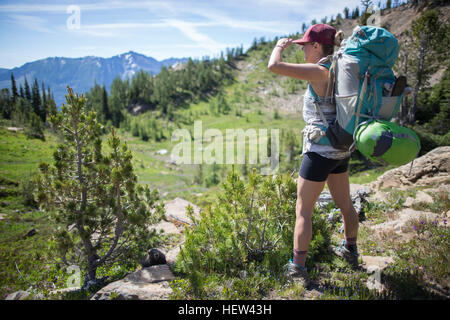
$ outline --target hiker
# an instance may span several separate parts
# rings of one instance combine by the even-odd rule
[[[329,83],[329,70],[331,63],[330,55],[334,53],[334,45],[339,45],[342,38],[342,32],[337,32],[335,28],[326,24],[317,24],[310,27],[301,39],[295,40],[288,38],[283,38],[278,41],[272,52],[268,65],[270,71],[285,76],[308,81],[308,89],[305,94],[302,114],[306,124],[303,133],[303,159],[301,163],[297,184],[296,222],[294,231],[293,252],[293,257],[285,267],[287,277],[296,278],[306,286],[308,281],[305,263],[306,256],[312,236],[312,222],[311,218],[315,204],[326,183],[335,203],[340,209],[343,216],[345,239],[340,247],[334,248],[335,253],[349,261],[353,265],[357,265],[358,257],[356,241],[359,221],[350,196],[350,188],[348,168],[351,152],[336,149],[328,145],[319,145],[313,141],[318,139],[314,124],[321,124],[325,120],[331,123],[336,117],[336,109],[332,93],[333,82],[332,75]],[[305,63],[298,64],[282,62],[283,51],[293,43],[301,45],[304,52]],[[316,111],[315,100],[322,111],[325,119]]]

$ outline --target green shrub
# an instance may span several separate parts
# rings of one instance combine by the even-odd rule
[[[222,183],[222,190],[214,204],[201,212],[199,221],[192,216],[193,211],[191,207],[187,209],[194,222],[194,226],[185,230],[185,242],[184,247],[181,251],[175,266],[176,271],[186,276],[189,282],[188,291],[194,294],[197,298],[203,296],[210,278],[219,275],[225,279],[240,277],[243,273],[254,274],[255,270],[264,274],[268,273],[280,277],[283,265],[292,257],[292,247],[295,222],[296,194],[296,181],[288,175],[268,176],[256,175],[255,170],[249,175],[248,183],[244,183],[235,171],[234,165],[225,182]],[[327,250],[331,240],[331,227],[324,216],[315,211],[312,218],[313,228],[313,236],[308,252],[307,266],[312,266],[315,262],[323,260],[328,255]],[[255,292],[249,293],[241,292],[237,289],[239,297],[254,297]],[[255,281],[247,278],[248,282]],[[230,298],[236,297],[225,295]]]

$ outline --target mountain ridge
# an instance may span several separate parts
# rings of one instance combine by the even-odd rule
[[[162,67],[169,67],[176,64],[186,62],[189,58],[174,58],[172,57],[159,61],[152,57],[131,50],[108,58],[99,57],[91,55],[77,58],[58,57],[56,56],[25,63],[21,66],[10,69],[0,68],[0,88],[11,88],[11,73],[13,73],[18,86],[23,85],[26,78],[31,88],[34,78],[37,78],[40,87],[43,81],[47,89],[49,86],[54,95],[55,101],[58,106],[64,101],[64,96],[66,92],[66,86],[69,85],[77,92],[84,93],[88,91],[97,83],[104,85],[108,91],[113,79],[118,76],[123,80],[127,78],[131,79],[138,71],[142,70],[149,73],[155,74],[159,73]]]

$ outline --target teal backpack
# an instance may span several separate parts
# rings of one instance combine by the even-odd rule
[[[372,26],[357,26],[350,37],[344,40],[339,49],[331,58],[330,77],[333,71],[335,78],[334,85],[330,85],[330,78],[327,94],[331,88],[335,100],[337,116],[335,121],[331,123],[324,122],[323,135],[317,143],[327,145],[331,145],[337,149],[353,151],[356,147],[367,157],[381,162],[381,156],[374,157],[369,154],[365,154],[367,148],[362,147],[362,142],[357,144],[357,133],[363,126],[374,125],[377,121],[384,120],[388,122],[398,113],[404,93],[406,79],[397,79],[392,69],[398,57],[399,47],[397,39],[389,32],[383,28]],[[416,135],[408,127],[401,135],[393,136],[398,142],[391,144],[391,148],[401,145],[403,141],[417,140],[411,153],[415,156],[408,160],[392,161],[392,157],[387,157],[387,161],[383,160],[383,164],[403,164],[413,160],[420,150],[420,144]],[[317,104],[316,109],[324,120],[325,118]],[[400,83],[400,87],[396,88],[396,82]],[[412,132],[406,138],[408,130]],[[394,149],[389,153],[396,154]],[[381,127],[387,129],[386,125]]]

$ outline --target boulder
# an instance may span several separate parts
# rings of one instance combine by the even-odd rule
[[[52,298],[55,296],[64,296],[69,293],[76,293],[81,291],[81,287],[70,287],[66,288],[53,290],[49,292],[50,297]]]
[[[180,222],[187,225],[192,225],[191,219],[187,216],[186,211],[186,206],[191,205],[194,210],[194,217],[198,219],[200,217],[199,212],[200,212],[200,208],[194,204],[184,199],[178,197],[174,199],[166,202],[165,205],[166,217],[167,215],[168,219],[176,222]]]
[[[157,231],[161,230],[166,234],[180,234],[182,233],[180,229],[175,226],[172,222],[164,221],[166,220],[161,220],[159,223],[151,226],[149,228],[150,231],[154,229]]]
[[[356,211],[359,216],[362,212],[362,203],[365,202],[369,194],[372,190],[368,187],[363,186],[359,185],[352,185],[350,189],[351,193],[351,198]],[[317,204],[320,208],[324,208],[333,201],[330,191],[322,191],[318,199]],[[330,214],[328,217],[329,221],[333,220]],[[335,213],[336,212],[332,212],[334,217]]]
[[[168,300],[172,291],[168,281],[174,280],[175,278],[167,265],[157,265],[142,269],[128,275],[123,279],[109,284],[94,294],[91,300],[109,300],[113,299],[118,300]]]
[[[23,131],[23,128],[17,127],[7,127],[7,130],[11,132],[16,132]]]
[[[418,191],[415,198],[415,202],[418,203],[425,203],[430,204],[434,203],[433,197],[423,191]]]
[[[141,269],[133,273],[127,275],[123,280],[135,283],[154,283],[164,281],[170,281],[175,279],[175,278],[168,265],[164,264],[165,265],[157,265],[146,268]]]
[[[184,243],[185,242],[183,242],[169,250],[166,254],[166,259],[168,264],[170,265],[174,264],[179,254]]]
[[[385,231],[392,230],[398,234],[402,234],[403,228],[407,223],[409,221],[413,219],[428,219],[430,220],[435,219],[439,216],[437,214],[429,212],[418,211],[408,208],[406,208],[397,213],[397,218],[389,221],[372,226],[371,228],[376,231]]]
[[[159,155],[163,155],[167,153],[168,152],[167,149],[161,149],[157,151],[158,156]]]
[[[430,204],[434,203],[433,197],[423,191],[418,191],[415,197],[416,198],[409,197],[408,196],[403,204],[404,207],[410,207],[421,203]]]
[[[387,171],[376,180],[368,185],[372,189],[378,190],[382,188],[387,188],[406,189],[418,186],[431,186],[450,183],[450,161],[447,160],[450,158],[450,146],[446,146],[442,147],[439,147],[420,157],[414,160],[412,165],[409,163],[394,169]]]
[[[30,292],[26,291],[19,291],[12,293],[8,295],[5,299],[6,300],[22,300],[29,299],[30,297]]]

